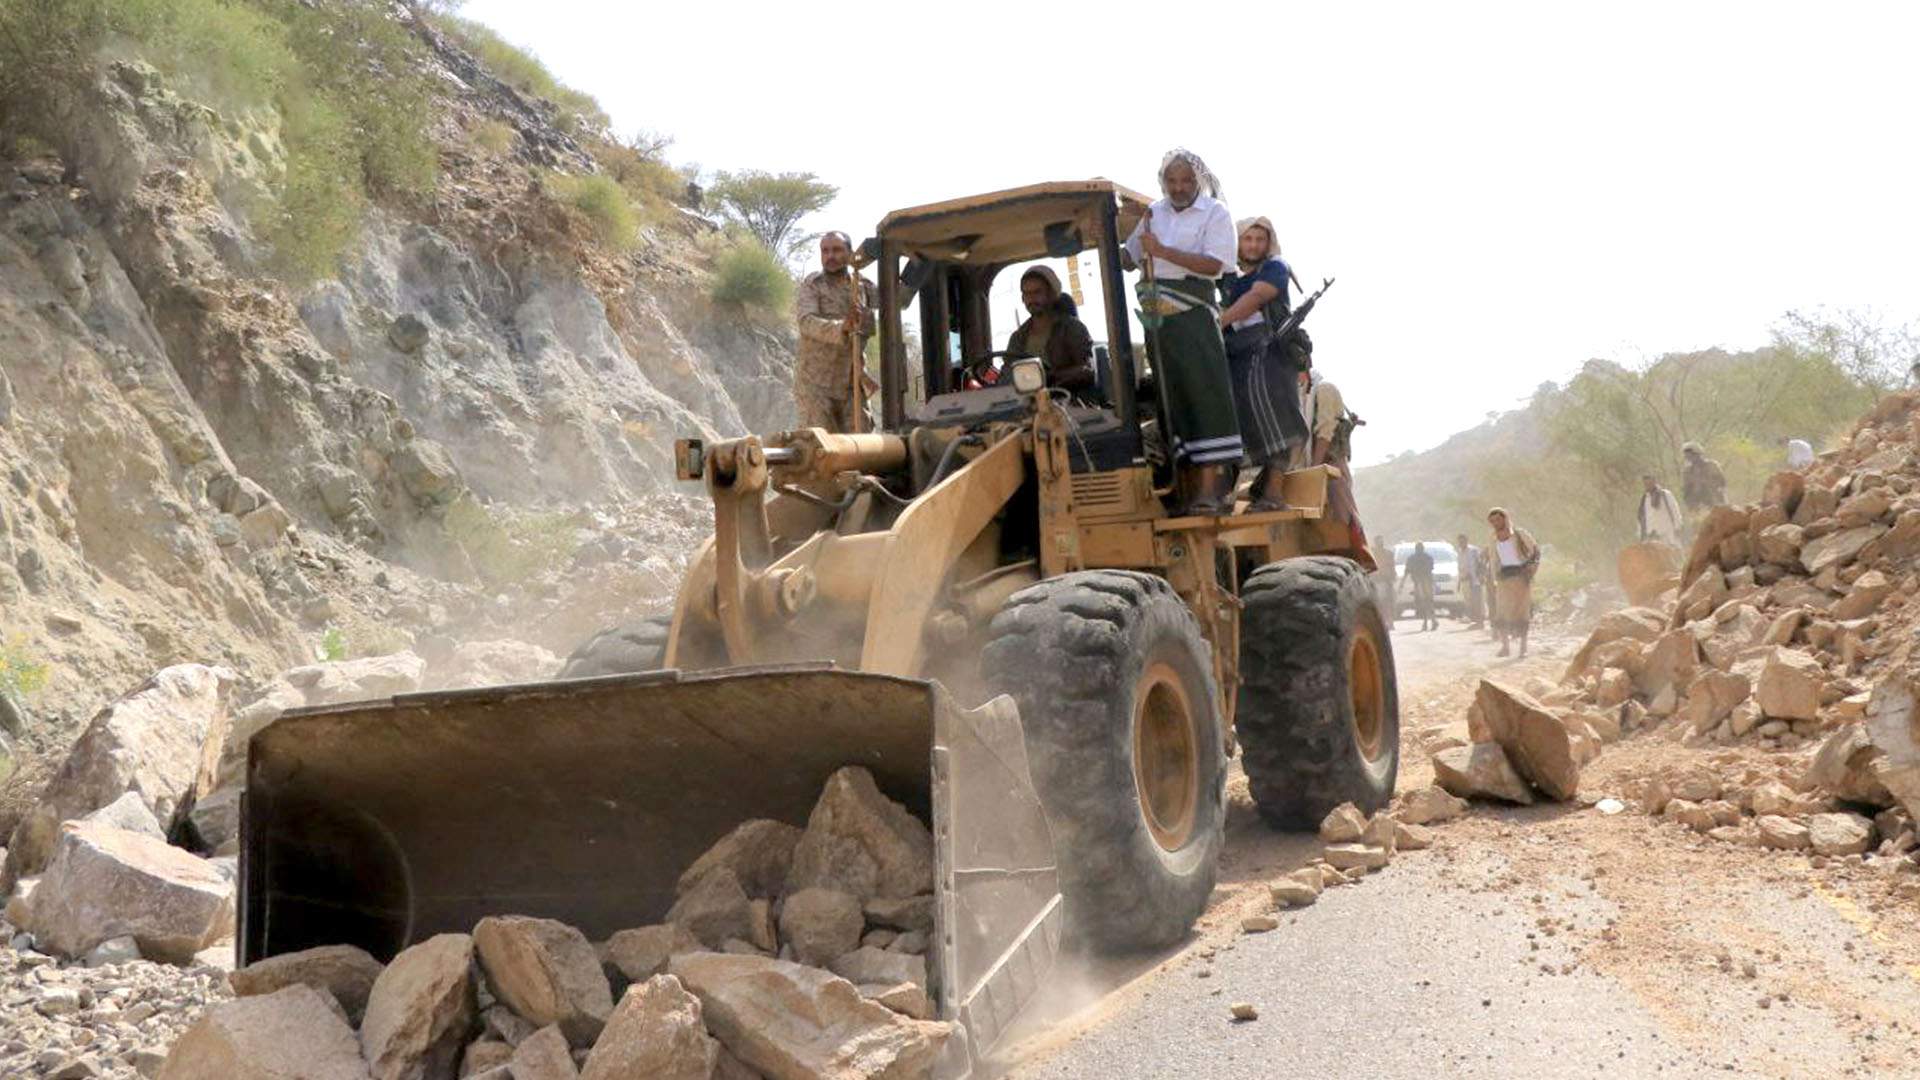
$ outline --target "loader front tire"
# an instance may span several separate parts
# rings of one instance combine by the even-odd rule
[[[658,670],[661,666],[669,638],[672,619],[671,614],[648,617],[633,623],[608,628],[598,632],[573,650],[556,676],[562,679],[637,673]]]
[[[1352,560],[1335,556],[1306,556],[1268,564],[1251,574],[1242,586],[1241,657],[1235,727],[1252,796],[1262,816],[1277,828],[1315,829],[1329,811],[1350,801],[1369,814],[1384,808],[1393,793],[1398,768],[1399,732],[1397,692],[1390,639],[1366,571]]]
[[[1098,952],[1117,953],[1162,947],[1182,939],[1205,908],[1213,887],[1223,838],[1226,759],[1209,647],[1183,600],[1159,577],[1120,571],[1092,571],[1064,575],[1017,592],[992,621],[982,659],[983,683],[990,692],[1009,694],[1018,704],[1036,785],[1054,835],[1069,937]]]

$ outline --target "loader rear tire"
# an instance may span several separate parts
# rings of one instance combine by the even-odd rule
[[[1270,563],[1249,576],[1242,586],[1241,656],[1235,727],[1252,796],[1263,817],[1278,828],[1315,829],[1330,810],[1348,801],[1370,814],[1383,808],[1391,798],[1397,774],[1399,747],[1398,701],[1390,639],[1366,571],[1352,560],[1335,556],[1307,556]]]
[[[672,615],[656,615],[629,624],[607,628],[595,634],[572,651],[556,676],[561,679],[637,673],[656,670],[661,667],[670,633]]]
[[[1223,840],[1226,758],[1209,647],[1184,601],[1159,577],[1122,571],[1089,571],[1049,580],[1016,593],[992,621],[982,659],[983,684],[992,692],[1010,694],[1018,704],[1036,784],[1055,837],[1069,938],[1100,953],[1121,953],[1164,946],[1182,939],[1208,904]]]

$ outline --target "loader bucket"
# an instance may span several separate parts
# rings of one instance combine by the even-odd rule
[[[383,959],[438,932],[466,932],[488,915],[524,914],[566,921],[594,940],[664,919],[680,873],[710,846],[746,819],[771,818],[803,827],[826,780],[841,766],[864,765],[882,790],[931,823],[936,847],[936,938],[929,956],[941,1016],[963,1025],[942,1073],[963,1076],[974,1057],[986,1054],[1040,986],[1059,947],[1061,912],[1052,838],[1030,775],[1018,710],[1008,697],[965,711],[936,683],[808,665],[682,674],[676,671],[433,693],[288,712],[251,739],[242,815],[241,962],[325,944],[354,943]]]

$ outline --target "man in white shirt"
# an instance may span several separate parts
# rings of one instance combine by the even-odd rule
[[[1815,456],[1812,446],[1807,440],[1796,438],[1785,439],[1787,465],[1789,469],[1798,470],[1804,469],[1813,464]]]
[[[1154,202],[1124,246],[1124,262],[1144,271],[1138,290],[1147,321],[1148,350],[1163,402],[1162,430],[1180,479],[1183,514],[1216,515],[1230,512],[1233,475],[1243,453],[1218,315],[1220,311],[1214,279],[1236,263],[1236,236],[1230,212],[1218,199],[1219,183],[1197,154],[1177,149],[1164,157],[1159,171],[1163,198]]]
[[[1642,542],[1657,541],[1677,546],[1681,544],[1683,516],[1673,492],[1660,485],[1652,474],[1643,474],[1643,495],[1638,508],[1639,537]]]

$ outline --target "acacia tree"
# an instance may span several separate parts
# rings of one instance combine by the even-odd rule
[[[835,198],[838,189],[807,172],[772,173],[759,170],[719,173],[706,193],[725,217],[748,231],[771,251],[788,259],[811,238],[807,235],[794,232],[798,223],[808,214],[825,208]]]

